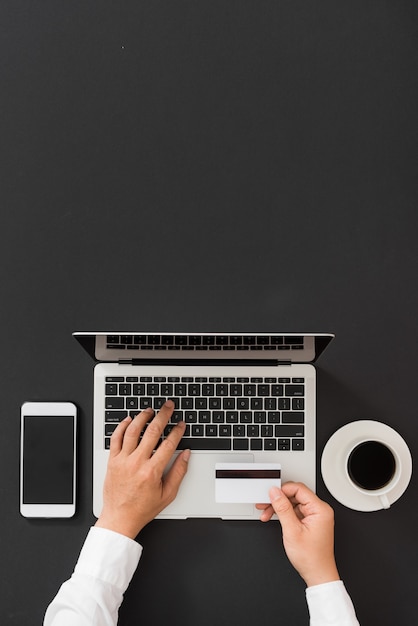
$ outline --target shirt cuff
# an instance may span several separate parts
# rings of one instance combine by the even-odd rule
[[[342,581],[336,581],[328,583],[322,584],[306,588],[306,596],[309,609],[311,626],[359,626],[355,613],[354,607]]]
[[[91,527],[82,549],[74,572],[83,575],[99,579],[115,587],[124,592],[128,586],[139,562],[142,552],[142,546],[135,541],[125,536],[110,530],[98,527]]]

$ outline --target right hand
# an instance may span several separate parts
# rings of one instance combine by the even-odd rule
[[[256,504],[257,508],[263,510],[260,519],[264,522],[269,521],[275,512],[282,526],[283,540],[284,547],[289,560],[305,581],[308,587],[340,579],[336,565],[334,553],[334,513],[332,508],[326,503],[321,500],[307,487],[301,483],[288,482],[282,485],[281,489],[274,487],[269,492],[271,504]]]

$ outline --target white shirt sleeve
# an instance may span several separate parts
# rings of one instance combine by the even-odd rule
[[[116,626],[118,618],[118,611],[123,599],[123,595],[137,567],[142,551],[142,546],[125,536],[109,530],[94,527],[90,530],[82,549],[72,577],[62,585],[56,596],[47,609],[44,620],[44,626]]]
[[[306,588],[306,595],[310,616],[310,626],[359,626],[351,599],[348,594],[342,581],[336,581]]]

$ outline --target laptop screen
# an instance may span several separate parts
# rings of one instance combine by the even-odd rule
[[[332,339],[333,334],[267,333],[187,333],[165,332],[110,332],[74,333],[75,337],[96,361],[111,362],[151,361],[218,360],[245,360],[282,361],[300,363],[314,362]]]

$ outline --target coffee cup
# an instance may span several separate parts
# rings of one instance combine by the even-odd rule
[[[387,509],[391,506],[387,495],[397,484],[401,475],[401,460],[397,452],[390,444],[377,438],[369,437],[356,440],[349,449],[346,457],[345,468],[346,475],[353,488],[363,494],[378,498],[383,508]]]

